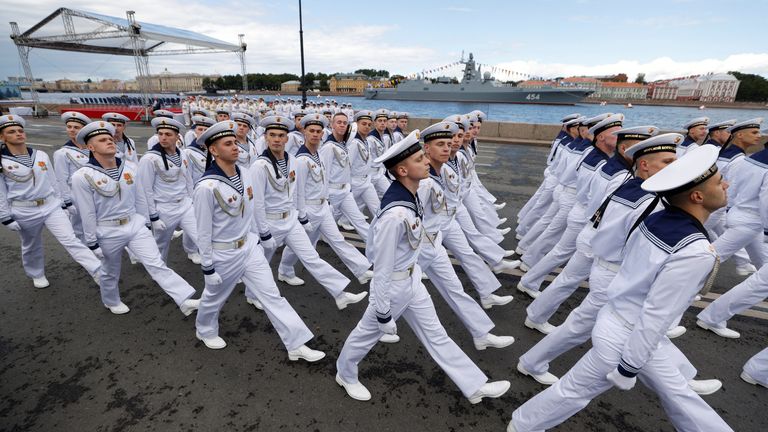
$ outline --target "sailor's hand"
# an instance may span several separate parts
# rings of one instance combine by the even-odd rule
[[[7,228],[12,231],[17,231],[15,232],[21,231],[22,228],[21,227],[17,221],[14,221],[6,225]]]
[[[103,260],[104,258],[104,254],[101,248],[100,247],[96,247],[98,248],[92,250],[92,251],[96,257],[100,260]]]
[[[636,382],[636,377],[629,378],[621,374],[618,370],[619,369],[615,369],[605,376],[609,382],[621,390],[631,390],[635,386]]]
[[[392,335],[396,335],[397,333],[397,328],[396,323],[394,319],[391,319],[385,323],[383,323],[379,322],[378,324],[379,330],[386,334]]]
[[[166,228],[166,224],[160,219],[154,221],[152,221],[151,224],[153,231],[164,231]]]
[[[221,284],[223,281],[221,277],[218,273],[214,271],[212,274],[204,274],[205,285],[208,286]]]

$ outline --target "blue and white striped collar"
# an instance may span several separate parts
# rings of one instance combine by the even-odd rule
[[[89,160],[87,166],[109,176],[109,172],[105,169],[100,164],[93,155],[89,155]],[[119,172],[121,176],[123,171],[124,167],[123,161],[119,158],[115,157],[116,165],[119,169]]]
[[[217,164],[213,159],[208,169],[206,170],[198,181],[198,183],[209,179],[221,181],[242,194],[241,188],[238,188],[231,180],[227,175]],[[235,164],[235,169],[238,176],[241,176],[241,172],[239,167]]]

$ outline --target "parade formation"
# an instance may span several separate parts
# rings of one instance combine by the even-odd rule
[[[155,133],[145,144],[131,140],[128,118],[113,112],[94,120],[76,112],[61,113],[63,144],[52,156],[31,147],[25,132],[26,120],[16,115],[0,116],[0,223],[19,235],[23,270],[36,289],[52,286],[46,276],[42,230],[44,226],[99,286],[101,304],[113,314],[128,314],[132,308],[121,299],[120,280],[123,253],[144,269],[186,317],[196,313],[189,340],[213,350],[247,343],[218,329],[227,301],[243,301],[267,316],[290,361],[322,362],[327,354],[296,308],[281,294],[278,282],[325,291],[340,313],[360,314],[348,306],[368,300],[360,319],[337,350],[333,379],[352,400],[367,401],[374,397],[362,379],[366,356],[377,343],[401,343],[397,328],[406,322],[426,351],[471,405],[504,395],[513,384],[503,376],[489,377],[453,339],[441,322],[431,296],[439,294],[470,335],[476,351],[513,346],[514,336],[499,334],[487,311],[513,302],[496,275],[517,269],[525,273],[515,288],[528,303],[525,316],[506,316],[546,336],[518,358],[507,359],[514,371],[547,387],[518,406],[509,406],[507,431],[532,432],[557,427],[612,387],[627,391],[639,380],[657,395],[669,422],[679,431],[729,431],[733,430],[702,397],[721,390],[723,382],[699,375],[696,363],[672,342],[688,330],[680,322],[690,305],[710,290],[720,265],[731,257],[745,279],[696,315],[696,326],[724,338],[740,338],[739,332],[728,327],[728,319],[768,298],[768,148],[749,155],[746,150],[760,142],[762,119],[712,121],[704,116],[681,124],[686,133],[663,133],[654,125],[626,127],[624,114],[606,113],[588,118],[575,113],[561,119],[561,132],[553,139],[541,185],[518,213],[515,232],[498,213],[505,205],[490,192],[476,168],[479,132],[487,116],[481,111],[452,115],[421,130],[408,130],[409,113],[359,109],[333,101],[313,102],[196,97],[183,101],[181,122],[169,111],[157,109],[150,123]],[[197,288],[168,265],[170,245],[178,236],[187,259],[200,267],[205,283]],[[731,371],[748,383],[768,388],[768,347]],[[592,340],[588,352],[561,378],[549,372],[550,361]],[[590,291],[560,326],[548,322],[585,281]],[[334,268],[317,250],[318,241],[327,244],[346,268]],[[343,235],[354,230],[365,245],[364,254]],[[518,240],[516,249],[505,250],[499,244],[513,234]],[[472,286],[464,286],[453,265],[461,266]],[[369,290],[355,293],[346,273]],[[300,263],[312,279],[298,278],[295,266]],[[563,269],[548,286],[544,279],[559,266]],[[231,295],[242,282],[246,298]]]

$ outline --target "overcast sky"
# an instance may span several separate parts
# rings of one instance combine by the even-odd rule
[[[632,79],[641,71],[651,79],[733,70],[768,76],[768,45],[763,31],[768,10],[767,0],[695,0],[595,1],[591,0],[479,1],[368,1],[304,0],[303,7],[306,71],[349,72],[361,68],[383,69],[406,75],[456,62],[463,52],[473,52],[477,62],[521,73],[501,78],[521,79],[528,75],[547,77],[625,73]],[[246,34],[248,73],[299,73],[298,1],[194,0],[132,0],[126,3],[83,0],[64,4],[59,0],[1,0],[0,21],[10,35],[9,21],[17,21],[23,32],[61,6],[125,18],[126,4],[136,11],[137,20],[189,29],[235,44],[239,33]],[[33,49],[30,55],[34,76],[45,80],[61,78],[98,80],[108,78],[131,79],[136,75],[133,58]],[[241,71],[236,54],[151,57],[150,68],[153,74],[162,71],[231,74]],[[9,37],[0,37],[0,79],[23,74],[15,47]],[[51,26],[51,34],[62,31],[61,19]]]

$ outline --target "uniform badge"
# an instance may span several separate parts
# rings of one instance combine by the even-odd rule
[[[38,165],[42,171],[47,171],[48,168],[47,167],[44,161],[40,161],[39,160]]]
[[[126,183],[126,184],[130,185],[133,184],[133,179],[130,173],[124,173],[123,177]]]
[[[289,178],[291,182],[294,182],[296,177],[295,171],[293,169],[289,174]]]
[[[247,193],[249,200],[252,200],[253,198],[253,191],[252,186],[249,186],[247,189]]]

